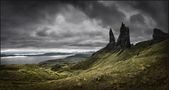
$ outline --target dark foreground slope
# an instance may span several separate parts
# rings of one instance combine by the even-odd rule
[[[58,77],[60,77],[64,73],[66,76],[65,72],[70,72],[66,75],[70,74],[72,75],[56,79],[50,80],[46,80],[40,81],[36,83],[28,84],[21,85],[20,83],[11,84],[10,86],[6,86],[5,89],[12,88],[23,90],[25,89],[34,90],[38,89],[39,90],[168,90],[169,86],[169,53],[169,45],[168,47],[169,40],[165,40],[157,43],[153,43],[153,41],[148,41],[142,42],[136,45],[129,49],[122,50],[114,52],[103,52],[93,56],[95,58],[90,58],[89,60],[96,58],[92,63],[89,61],[82,64],[89,64],[87,68],[83,69],[85,68],[72,69],[68,71],[63,71],[62,73],[57,73]],[[2,84],[2,83],[7,81],[5,81],[1,80],[1,85],[0,88],[4,89],[2,88],[6,85]],[[53,71],[50,72],[53,73]]]

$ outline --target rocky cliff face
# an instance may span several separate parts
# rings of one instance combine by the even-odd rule
[[[164,40],[168,38],[169,38],[169,34],[167,33],[162,32],[160,29],[155,28],[153,31],[153,40],[155,41],[159,41]]]

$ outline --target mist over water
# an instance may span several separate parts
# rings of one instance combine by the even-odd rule
[[[43,61],[54,59],[60,59],[70,56],[74,55],[75,54],[72,54],[68,55],[63,55],[49,56],[13,56],[5,57],[1,57],[1,64],[37,64]]]
[[[7,50],[2,50],[1,53],[1,64],[37,64],[44,61],[55,59],[61,59],[71,56],[73,56],[80,53],[83,54],[92,53],[98,50],[96,48],[95,50],[89,49],[38,49],[40,50],[33,49],[5,49]]]

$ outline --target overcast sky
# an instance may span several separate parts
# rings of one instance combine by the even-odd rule
[[[131,42],[134,43],[141,41],[147,40],[152,38],[152,34],[153,28],[158,28],[164,31],[164,32],[168,32],[168,0],[162,1],[157,0],[153,1],[126,1],[92,1],[72,0],[67,1],[65,0],[58,1],[46,0],[47,1],[31,0],[1,0],[1,48],[91,48],[102,47],[106,46],[109,40],[108,31],[111,26],[117,40],[117,36],[118,37],[121,24],[123,22],[129,27],[131,39]]]

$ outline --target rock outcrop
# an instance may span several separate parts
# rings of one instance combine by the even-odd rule
[[[115,39],[112,29],[110,27],[109,34],[109,43],[115,43]]]
[[[117,40],[116,48],[117,47],[119,49],[129,48],[131,46],[130,41],[129,28],[125,26],[126,25],[122,23],[120,30],[120,34]]]
[[[134,45],[130,43],[130,37],[129,28],[125,26],[126,25],[122,23],[120,30],[120,32],[119,36],[117,40],[117,43],[116,41],[112,30],[110,27],[109,34],[109,42],[106,47],[105,47],[94,53],[93,54],[92,56],[96,59],[95,56],[97,56],[99,54],[106,52],[115,52],[121,50],[123,50],[127,48],[131,48],[133,45],[134,47]],[[155,27],[153,35],[153,39],[151,40],[147,43],[145,44],[151,45],[160,41],[162,41],[169,38],[169,34],[167,33],[162,32],[160,29],[156,29]],[[137,43],[136,46],[140,44],[141,45],[142,43],[146,43],[144,42],[139,42],[141,43]]]
[[[130,41],[129,28],[125,26],[126,25],[122,23],[120,30],[120,34],[117,40],[117,44],[115,41],[115,38],[112,30],[110,27],[109,34],[109,42],[105,48],[102,49],[107,51],[116,50],[123,49],[131,47]]]
[[[116,45],[115,40],[115,39],[112,29],[110,27],[109,34],[109,42],[106,47],[108,50],[111,50],[115,48],[115,43]]]
[[[155,28],[153,31],[153,40],[156,41],[161,41],[166,39],[169,38],[169,34],[167,33],[162,32],[160,29]]]

